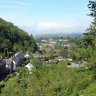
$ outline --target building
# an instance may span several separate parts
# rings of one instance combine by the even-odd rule
[[[6,63],[6,71],[10,71],[10,74],[13,70],[13,63],[12,59],[4,59],[4,60]]]
[[[4,60],[6,63],[6,68],[8,71],[9,69],[11,73],[11,71],[16,71],[17,67],[20,66],[24,58],[24,53],[23,52],[20,52],[16,53],[13,57],[13,58],[8,59],[4,59]]]
[[[25,56],[23,57],[28,58],[31,56],[28,54],[29,53],[25,54]]]
[[[31,71],[33,67],[34,66],[30,63],[29,63],[24,67],[28,68],[29,71]]]
[[[12,59],[13,61],[13,65],[18,66],[22,64],[20,63],[24,60],[25,56],[24,58],[25,54],[23,52],[19,52],[17,53],[16,53]]]
[[[6,62],[4,60],[0,59],[0,74],[1,74],[5,73],[6,69]]]
[[[58,57],[53,58],[58,61],[65,61],[65,60],[62,56],[58,56]]]

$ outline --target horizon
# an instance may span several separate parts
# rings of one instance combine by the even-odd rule
[[[88,14],[89,12],[87,6],[89,0],[83,0],[83,3],[82,0],[74,1],[55,0],[33,0],[35,1],[27,0],[20,0],[22,1],[16,0],[1,0],[0,3],[0,17],[8,21],[9,22],[11,22],[17,26],[21,28],[30,34],[36,35],[47,34],[65,34],[80,33],[84,33],[85,31],[89,26],[90,22],[92,19],[85,14]]]

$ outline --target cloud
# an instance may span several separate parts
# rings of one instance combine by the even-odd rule
[[[69,20],[71,21],[60,22],[52,21],[39,22],[35,23],[31,26],[27,26],[21,27],[28,32],[34,35],[35,34],[51,34],[66,33],[79,33],[77,32],[81,33],[79,32],[84,33],[86,29],[87,28],[89,23],[84,21],[79,22],[81,21],[73,21]]]
[[[20,1],[16,1],[6,0],[8,1],[4,0],[6,1],[2,0],[4,1],[0,1],[0,3],[4,3],[11,4],[24,5],[33,5],[33,4],[26,2],[22,1],[24,2]]]
[[[6,3],[17,4],[22,4],[20,5],[25,4],[27,3],[25,2],[18,1],[6,0],[8,1],[4,0],[2,1],[0,1],[0,3]]]
[[[25,7],[20,6],[16,6],[4,5],[0,5],[1,8],[12,8],[10,9],[14,8],[17,9],[21,8],[26,9]]]
[[[37,24],[33,25],[33,27],[34,31],[47,32],[54,31],[52,32],[56,32],[63,31],[61,32],[67,31],[65,32],[70,32],[74,30],[75,32],[76,28],[77,30],[79,26],[80,26],[78,22],[67,22],[69,21],[65,22],[61,23],[63,22],[53,22],[55,21],[51,22],[53,21],[49,21],[47,22],[38,22]]]
[[[61,27],[63,25],[57,22],[47,21],[49,22],[38,22],[37,24],[33,25],[34,29],[38,31],[42,30],[40,31],[46,31],[52,29],[56,29],[54,28]]]
[[[26,1],[16,1],[6,0],[8,1],[4,0],[2,1],[0,1],[0,7],[1,7],[5,8],[3,7],[8,8],[24,8],[25,10],[25,6],[27,6],[26,9],[28,9],[28,7],[49,7],[49,5],[45,4],[40,4],[34,3],[30,3]],[[11,5],[11,6],[10,7],[10,5]]]

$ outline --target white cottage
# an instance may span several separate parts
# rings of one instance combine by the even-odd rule
[[[28,58],[31,56],[29,54],[24,54],[26,55],[23,57]]]
[[[15,71],[17,67],[18,66],[19,66],[25,57],[24,58],[24,53],[23,52],[19,52],[15,54],[12,60],[13,62],[13,70]]]
[[[33,67],[34,66],[30,63],[29,63],[24,67],[28,68],[29,71],[31,71]]]
[[[13,61],[14,65],[18,66],[18,64],[19,66],[24,58],[24,53],[23,52],[19,52],[17,53],[16,53],[13,59]]]

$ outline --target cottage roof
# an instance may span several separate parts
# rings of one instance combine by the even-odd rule
[[[4,61],[5,61],[7,65],[11,65],[13,61],[11,60],[13,59],[4,59]]]

